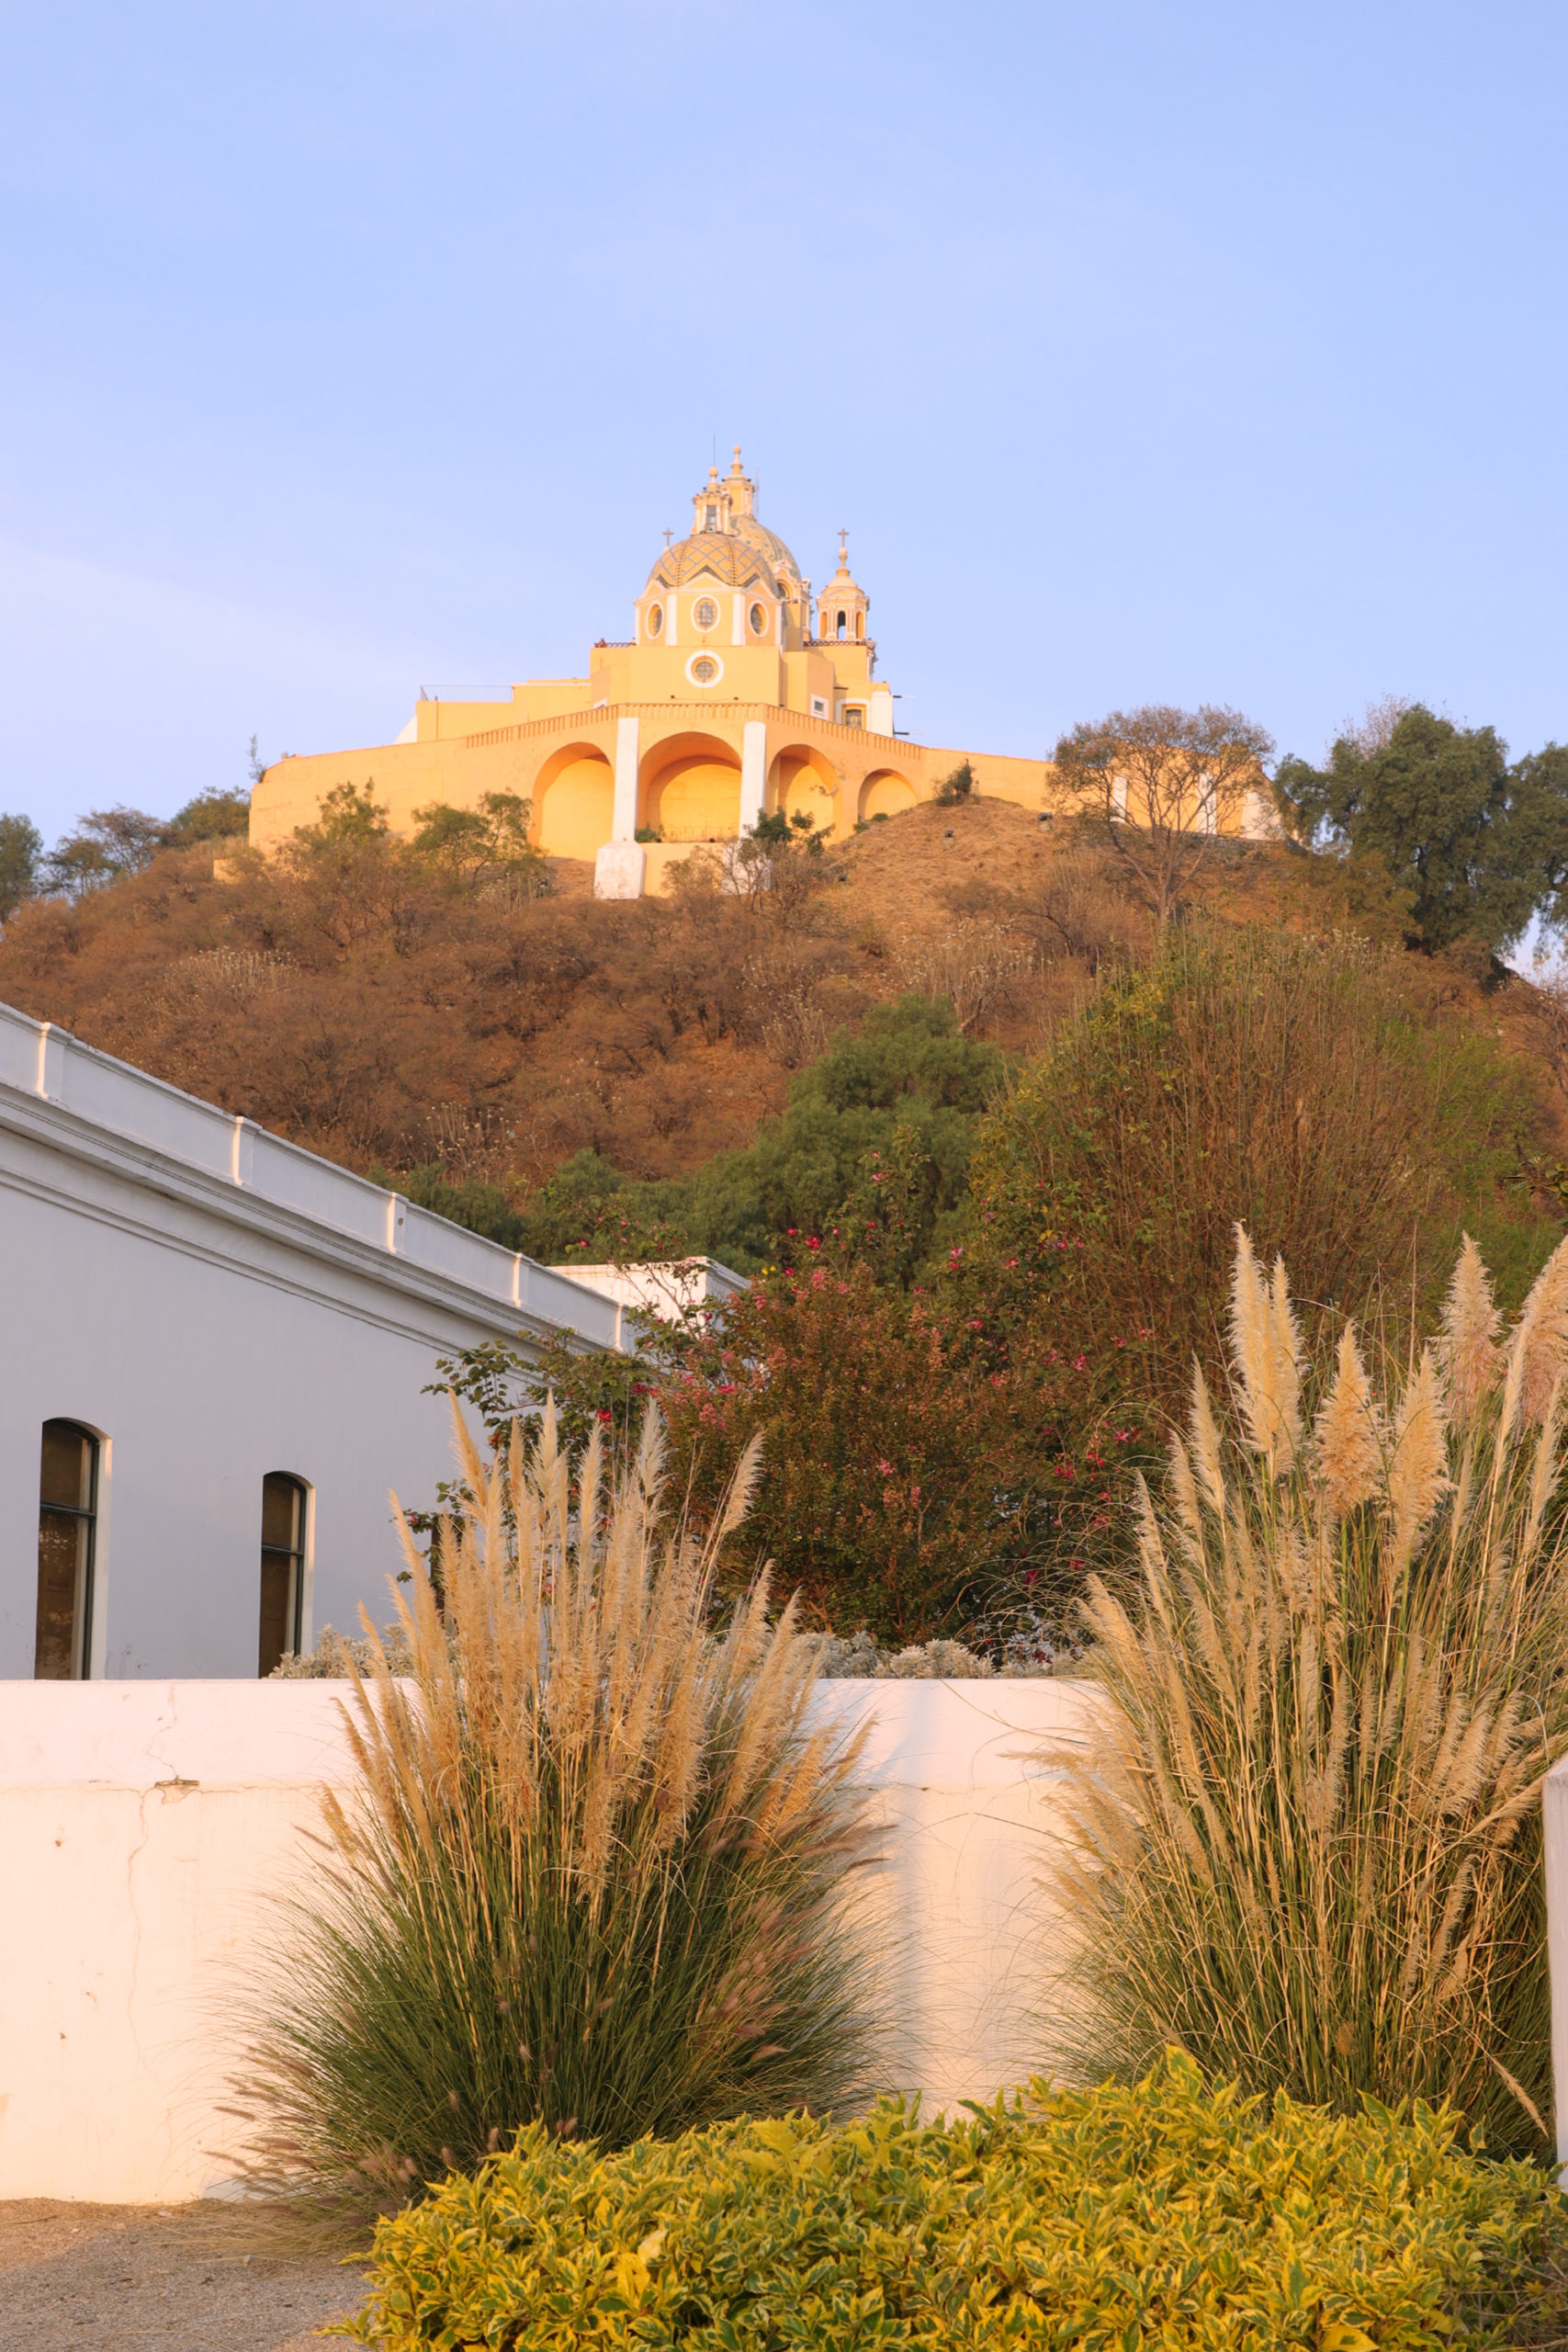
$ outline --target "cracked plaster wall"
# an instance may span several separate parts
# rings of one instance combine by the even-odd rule
[[[268,1895],[299,1888],[308,1869],[321,1787],[349,1781],[336,1687],[329,1682],[0,1684],[0,2198],[44,2197],[134,2203],[224,2192],[239,2125],[221,2112],[240,2051],[238,2019],[244,1993],[280,1964],[265,1920]],[[940,2105],[982,2097],[1052,2064],[1044,1980],[1067,1930],[1038,1889],[1055,1781],[1028,1756],[1032,1744],[1071,1736],[1093,1700],[1082,1685],[1030,1681],[836,1682],[820,1686],[815,1704],[823,1714],[872,1717],[864,1768],[877,1787],[885,1832],[880,1866],[856,1879],[890,2026],[889,2082]]]

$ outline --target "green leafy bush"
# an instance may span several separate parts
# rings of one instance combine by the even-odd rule
[[[688,2346],[694,2352],[863,2352],[897,2346],[1249,2352],[1295,2346],[1330,2352],[1421,2352],[1451,2343],[1457,2323],[1470,2344],[1517,2343],[1511,2324],[1547,2247],[1562,2245],[1560,2201],[1544,2174],[1524,2165],[1486,2165],[1456,2150],[1452,2120],[1419,2107],[1408,2121],[1375,2106],[1356,2120],[1207,2087],[1190,2062],[1173,2055],[1137,2087],[1031,2097],[946,2125],[927,2126],[893,2102],[843,2129],[802,2118],[732,2124],[604,2157],[588,2147],[557,2148],[536,2126],[473,2178],[447,2177],[425,2202],[378,2228],[370,2305],[348,2333],[388,2352],[486,2346],[529,2352]]]

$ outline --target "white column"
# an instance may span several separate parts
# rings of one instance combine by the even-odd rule
[[[637,796],[639,722],[637,715],[623,716],[618,719],[615,763],[612,838],[616,842],[630,842],[634,838],[637,822]]]
[[[757,823],[764,814],[766,776],[766,722],[758,720],[745,722],[743,736],[739,823],[743,834]]]
[[[741,592],[735,592],[733,598],[733,617],[732,644],[741,647],[746,641],[745,616],[745,597]]]

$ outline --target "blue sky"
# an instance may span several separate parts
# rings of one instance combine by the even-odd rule
[[[1561,6],[952,5],[448,4],[0,5],[0,808],[28,810],[51,837],[83,809],[123,799],[165,813],[200,789],[243,784],[252,732],[266,755],[385,741],[406,720],[418,684],[581,672],[592,639],[627,633],[630,601],[717,448],[741,440],[765,516],[820,582],[843,522],[904,726],[931,743],[1041,754],[1066,725],[1127,701],[1230,701],[1309,754],[1369,699],[1397,692],[1500,729],[1518,751],[1568,735],[1563,137],[1568,12]]]

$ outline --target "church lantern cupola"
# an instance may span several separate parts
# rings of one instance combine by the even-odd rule
[[[821,591],[818,601],[818,639],[823,642],[868,642],[867,620],[870,602],[851,574],[847,563],[847,532],[840,529],[839,568]]]

